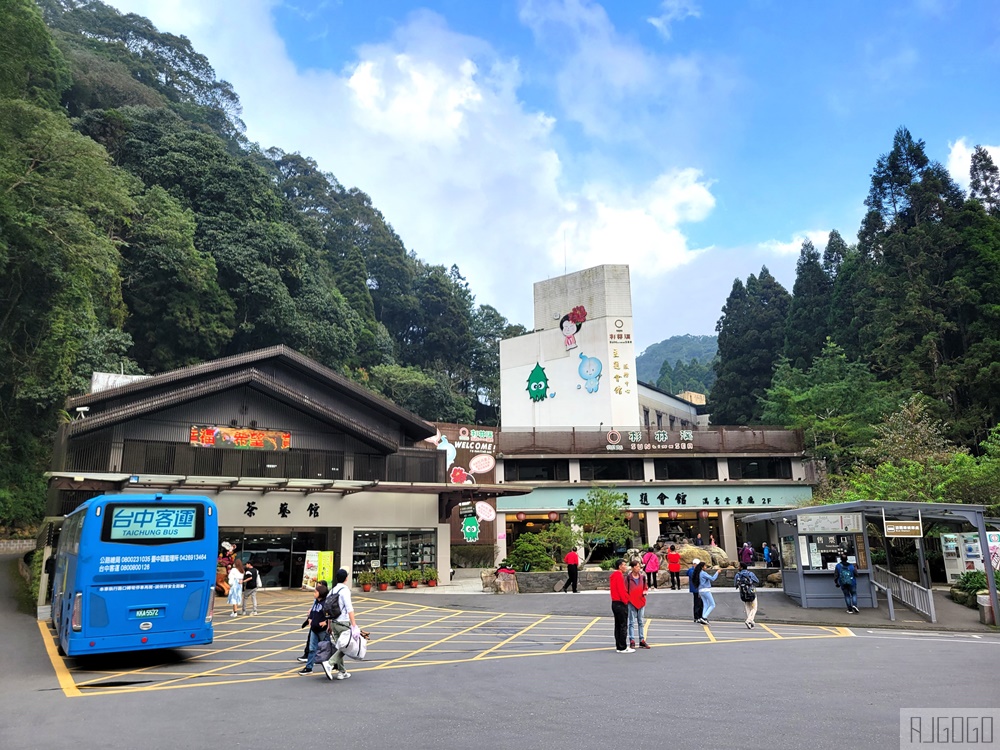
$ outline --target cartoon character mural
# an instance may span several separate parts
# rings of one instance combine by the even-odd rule
[[[594,393],[598,391],[600,378],[602,373],[603,366],[600,360],[595,357],[589,357],[582,353],[579,356],[581,361],[578,370],[580,376],[585,382],[584,384],[588,393]]]
[[[583,305],[574,307],[572,311],[561,318],[559,326],[564,336],[564,343],[567,351],[577,347],[575,335],[580,331],[582,325],[586,320],[588,314]]]
[[[540,402],[544,400],[548,394],[548,390],[549,384],[547,376],[540,364],[536,362],[535,366],[530,373],[527,382],[527,390],[532,401],[536,402]]]
[[[462,522],[462,532],[465,542],[472,543],[478,541],[480,533],[480,528],[478,520],[474,515],[463,519]]]

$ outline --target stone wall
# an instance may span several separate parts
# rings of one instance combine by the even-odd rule
[[[552,572],[519,572],[516,575],[519,593],[549,593],[562,588],[567,579],[566,571],[554,571]],[[579,573],[578,590],[608,590],[610,571],[598,570],[586,570]],[[723,568],[714,586],[721,588],[733,588],[733,579],[739,568]],[[750,568],[761,582],[761,586],[766,586],[767,576],[778,571],[772,568]],[[669,574],[662,569],[658,575],[659,589],[669,589]],[[687,590],[687,576],[682,573],[681,578],[682,590]]]
[[[0,555],[9,554],[22,554],[28,551],[36,548],[36,539],[0,539]]]

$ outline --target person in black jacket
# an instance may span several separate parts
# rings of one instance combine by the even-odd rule
[[[245,564],[243,582],[242,615],[247,616],[247,601],[252,599],[251,615],[257,615],[257,582],[259,578],[259,574],[249,559]]]
[[[306,619],[302,624],[302,628],[309,627],[308,653],[305,666],[297,673],[301,675],[310,674],[313,670],[317,646],[321,642],[329,638],[329,630],[324,611],[324,602],[329,591],[328,586],[318,583],[314,595],[314,603]]]

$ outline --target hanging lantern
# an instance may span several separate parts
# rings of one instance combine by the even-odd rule
[[[679,517],[679,512],[676,510],[670,510],[667,515],[670,520],[675,520]]]
[[[548,512],[548,517],[550,521],[555,522],[559,521],[560,517],[559,513],[554,511]]]
[[[702,519],[707,519],[709,516],[709,511],[705,510],[700,510],[699,513],[699,517]]]
[[[526,519],[526,514],[523,512],[518,512],[515,516],[517,520],[517,521],[522,522]]]
[[[633,516],[633,512],[629,510],[624,512],[624,516],[626,520],[631,520]]]

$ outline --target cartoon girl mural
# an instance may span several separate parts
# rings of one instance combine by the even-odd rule
[[[564,336],[565,347],[567,351],[577,347],[575,336],[580,330],[584,321],[586,321],[587,313],[583,305],[574,307],[572,311],[561,318],[559,326]]]

